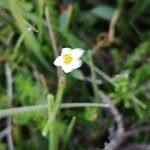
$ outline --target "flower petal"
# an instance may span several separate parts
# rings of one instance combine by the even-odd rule
[[[83,62],[79,59],[77,59],[73,61],[70,65],[71,65],[73,69],[77,69],[77,68],[81,67],[82,63]]]
[[[54,62],[54,65],[59,66],[61,66],[62,62],[62,60],[61,56],[60,56],[56,58]]]
[[[72,57],[76,59],[81,57],[83,55],[84,51],[84,50],[80,48],[75,48],[77,49],[73,49],[71,52],[71,55],[74,56]]]
[[[61,56],[62,55],[63,55],[67,53],[70,53],[72,49],[70,48],[62,48]]]
[[[68,65],[62,64],[62,69],[63,69],[65,73],[69,73],[70,72],[73,70],[72,65]]]

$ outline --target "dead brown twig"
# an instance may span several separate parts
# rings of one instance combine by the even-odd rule
[[[116,42],[117,41],[115,37],[115,31],[117,23],[118,20],[121,12],[120,9],[116,9],[112,17],[112,18],[109,28],[108,35],[108,39],[109,43]]]
[[[139,133],[140,132],[150,131],[150,125],[146,125],[138,127],[137,127],[126,131],[124,134],[124,138],[127,138]]]
[[[53,50],[55,57],[56,59],[59,55],[58,48],[57,49],[57,44],[54,32],[53,30],[51,21],[49,13],[49,9],[46,5],[45,10],[45,16],[48,29],[49,37],[51,41]],[[57,78],[59,79],[61,72],[61,71],[57,66]]]
[[[122,148],[119,150],[150,150],[150,144],[141,143],[139,144],[134,144],[128,143],[130,144],[126,145]]]
[[[122,136],[124,133],[123,120],[121,115],[115,106],[112,102],[110,98],[103,92],[101,90],[100,95],[101,96],[103,103],[104,101],[104,103],[109,105],[109,108],[110,112],[114,119],[117,124],[117,128],[115,136],[113,139],[111,139],[109,143],[105,145],[105,146],[104,150],[115,150],[122,142]]]
[[[126,140],[128,138],[132,136],[141,132],[150,131],[150,125],[147,125],[134,128],[127,130],[124,129],[123,121],[122,116],[119,112],[118,110],[109,97],[110,96],[108,96],[102,91],[101,90],[100,95],[101,97],[103,102],[106,104],[108,104],[110,112],[113,117],[114,121],[117,123],[117,127],[114,138],[111,139],[110,142],[105,145],[104,150],[114,150],[119,149],[117,150],[121,149],[121,145],[123,145],[123,144]]]
[[[7,127],[1,131],[0,134],[0,139],[1,139],[6,136],[7,136],[8,132],[9,132],[9,128]]]
[[[117,37],[116,39],[115,32],[116,26],[122,10],[123,0],[122,1],[122,5],[121,5],[115,10],[110,23],[109,27],[108,32],[100,32],[102,33],[98,34],[97,39],[97,43],[95,47],[94,46],[92,54],[94,54],[98,49],[103,47],[107,47],[114,43],[119,43],[119,41]]]
[[[117,0],[117,6],[116,10],[115,10],[110,23],[108,34],[108,39],[109,43],[116,43],[117,42],[118,44],[118,40],[115,36],[115,31],[118,20],[119,19],[124,6],[125,0]]]
[[[58,52],[56,41],[55,34],[54,34],[51,22],[49,13],[49,9],[47,6],[45,9],[45,16],[48,29],[49,37],[52,43],[52,47],[54,52],[55,58],[58,57],[59,53]]]

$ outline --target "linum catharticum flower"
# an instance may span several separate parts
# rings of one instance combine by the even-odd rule
[[[68,73],[75,69],[79,68],[82,64],[82,62],[80,58],[83,55],[84,51],[83,49],[79,48],[72,49],[70,48],[63,48],[60,56],[56,58],[56,60],[54,62],[55,65],[61,67],[62,67],[62,68],[66,74],[67,73]]]

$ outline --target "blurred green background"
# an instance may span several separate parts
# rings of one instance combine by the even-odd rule
[[[48,24],[45,17],[45,7],[48,8],[52,27],[55,34],[59,54],[62,47],[81,48],[85,49],[85,55],[89,52],[94,51],[95,46],[99,45],[100,41],[106,40],[104,45],[97,47],[96,51],[91,56],[93,61],[91,65],[89,58],[84,62],[82,67],[66,75],[66,86],[63,98],[63,103],[84,102],[98,102],[94,88],[96,82],[96,88],[105,92],[116,106],[123,117],[124,125],[125,129],[130,129],[145,125],[150,125],[149,119],[150,119],[150,56],[150,0],[73,0],[0,0],[0,109],[4,109],[10,107],[17,107],[42,104],[47,104],[46,98],[48,93],[56,94],[57,88],[57,75],[56,68],[53,64],[55,59],[51,40],[48,33]],[[109,142],[111,133],[115,133],[116,125],[108,110],[103,108],[91,108],[64,109],[60,111],[55,128],[57,137],[56,141],[58,149],[75,150],[98,150],[104,148],[105,142]],[[13,144],[14,150],[48,150],[48,137],[43,137],[42,132],[47,120],[47,111],[36,112],[13,115],[11,124]],[[136,133],[128,139],[125,143],[150,143],[150,136],[149,132]],[[6,63],[11,68],[13,85],[12,102],[8,102],[9,97],[7,92],[6,69]],[[120,12],[114,27],[114,36],[112,41],[108,42],[110,27],[114,15],[116,10]],[[7,138],[4,137],[0,139],[0,150],[5,150],[9,149]],[[73,125],[71,133],[66,141],[66,132],[73,116],[77,117]],[[0,127],[1,131],[6,127],[8,119],[3,117],[0,121]],[[99,102],[101,102],[101,97],[98,98]],[[96,70],[93,74],[91,70]]]

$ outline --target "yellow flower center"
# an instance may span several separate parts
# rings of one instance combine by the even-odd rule
[[[70,64],[73,59],[71,55],[70,54],[67,54],[63,55],[63,62],[66,64]]]

